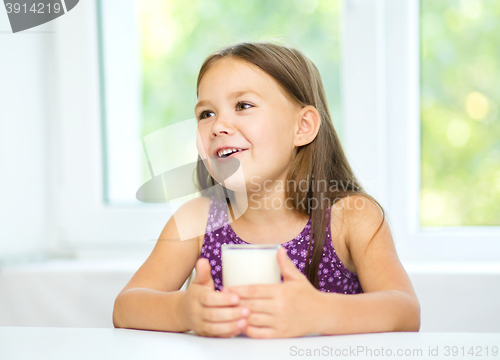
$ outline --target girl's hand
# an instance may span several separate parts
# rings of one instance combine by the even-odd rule
[[[245,317],[249,315],[249,309],[238,306],[240,300],[238,295],[227,292],[218,292],[214,290],[214,284],[211,275],[211,267],[207,259],[201,258],[196,261],[196,275],[185,294],[183,307],[189,328],[193,330],[196,334],[203,336],[224,337],[229,337],[239,335],[247,324]]]
[[[241,296],[240,305],[247,307],[251,310],[248,320],[248,325],[244,331],[247,336],[257,338],[296,337],[309,334],[314,332],[312,314],[316,311],[315,304],[319,291],[313,287],[309,281],[295,266],[289,258],[284,248],[280,248],[278,252],[278,260],[283,278],[283,283],[270,285],[255,285],[232,287],[228,289],[233,293]]]

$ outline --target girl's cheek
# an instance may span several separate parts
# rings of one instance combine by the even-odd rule
[[[205,159],[209,157],[209,154],[207,150],[208,148],[208,143],[205,139],[205,134],[198,129],[197,131],[196,142],[196,146],[199,154],[202,159]]]

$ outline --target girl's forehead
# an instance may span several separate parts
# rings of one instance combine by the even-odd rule
[[[208,71],[213,70],[211,69],[217,68],[228,71],[231,70],[235,71],[243,69],[247,70],[256,71],[261,70],[257,66],[245,60],[239,58],[233,57],[222,57],[215,62]]]
[[[217,79],[224,79],[224,84],[229,80],[236,82],[246,82],[252,84],[260,85],[260,83],[266,83],[267,86],[269,82],[275,81],[271,76],[255,65],[244,60],[233,58],[222,58],[209,68],[201,80],[200,87],[203,80],[208,80],[212,82]]]
[[[203,76],[200,82],[198,91],[199,95],[205,91],[212,92],[217,88],[227,89],[229,91],[237,91],[242,89],[240,88],[252,89],[261,93],[268,93],[277,90],[282,90],[280,86],[275,79],[257,66],[251,63],[241,59],[228,57],[220,59],[207,70]]]

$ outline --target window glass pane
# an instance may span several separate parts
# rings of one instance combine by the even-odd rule
[[[445,226],[500,225],[500,117],[498,100],[500,96],[500,2],[496,0],[451,0],[445,1],[421,0],[421,46],[420,50],[421,70],[421,193],[420,226]]]

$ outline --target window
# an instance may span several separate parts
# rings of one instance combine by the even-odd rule
[[[500,116],[497,100],[500,96],[500,2],[491,0],[435,1],[422,0],[421,5],[421,147],[421,197],[420,220],[421,226],[499,226],[500,222]]]
[[[435,263],[458,262],[466,263],[499,261],[500,247],[500,228],[496,226],[481,226],[481,222],[471,223],[431,223],[421,220],[421,197],[428,206],[430,198],[425,196],[426,186],[436,184],[427,182],[430,144],[439,150],[441,138],[433,143],[428,139],[424,124],[427,120],[424,106],[428,105],[425,94],[431,86],[426,71],[427,59],[420,59],[420,42],[426,43],[425,35],[420,37],[421,24],[424,28],[427,20],[423,14],[422,23],[419,15],[426,13],[426,2],[417,0],[401,1],[397,0],[369,1],[354,0],[344,2],[342,69],[343,120],[347,155],[362,184],[372,185],[371,192],[385,207],[400,258],[406,263]],[[460,153],[450,146],[443,158],[456,156]],[[435,14],[434,22],[443,27],[445,15]],[[462,1],[449,1],[450,6],[475,6]],[[498,146],[490,143],[484,149],[494,152]],[[473,155],[486,161],[485,153],[479,152]],[[463,99],[456,104],[463,112]],[[441,7],[436,2],[428,1],[435,8]],[[493,18],[493,11],[489,10],[488,19]],[[427,211],[436,211],[432,208],[423,210],[428,217]],[[448,47],[445,43],[438,50]],[[447,121],[445,113],[441,121]],[[431,165],[439,159],[431,159]],[[476,169],[468,171],[478,174]],[[495,168],[490,165],[489,172]]]

